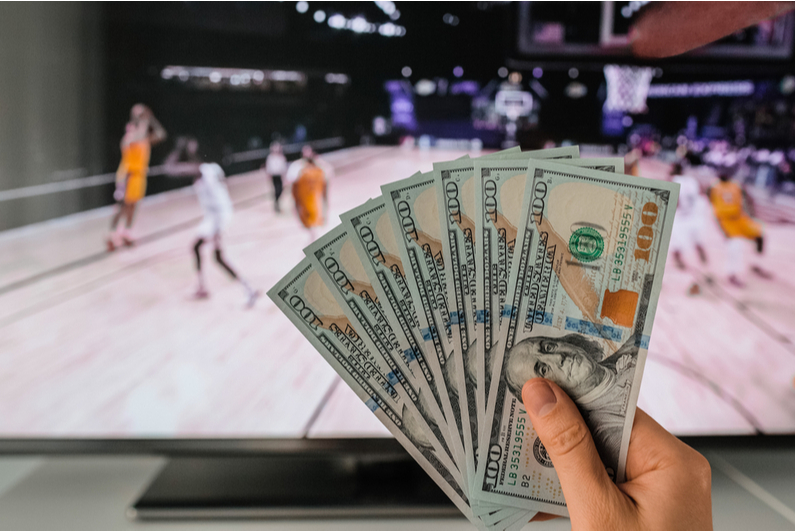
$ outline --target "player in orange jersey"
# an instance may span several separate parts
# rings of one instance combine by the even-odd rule
[[[297,213],[301,222],[308,230],[312,241],[316,238],[314,228],[324,224],[328,208],[328,182],[333,174],[333,168],[318,157],[311,147],[307,145],[302,150],[302,158],[291,164],[286,176],[288,183],[290,183]]]
[[[749,239],[755,241],[757,255],[762,255],[764,247],[764,236],[761,224],[752,218],[753,213],[753,206],[743,188],[738,184],[730,180],[730,170],[722,169],[719,174],[719,180],[710,188],[708,195],[719,225],[728,239],[727,252],[727,268],[729,275],[729,282],[736,287],[743,287],[744,283],[740,280],[739,275],[742,269],[742,254],[743,239]],[[772,274],[761,268],[757,263],[750,268],[752,272],[765,279],[771,278]]]
[[[165,130],[146,105],[137,104],[132,107],[130,114],[130,121],[126,124],[125,133],[121,142],[122,158],[116,176],[116,187],[114,198],[119,205],[111,224],[111,233],[106,240],[108,250],[112,251],[121,244],[132,245],[133,241],[130,232],[137,202],[145,196],[151,146],[164,140],[167,136]],[[125,217],[125,225],[120,225],[121,217]]]

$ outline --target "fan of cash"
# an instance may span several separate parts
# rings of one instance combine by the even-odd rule
[[[340,216],[343,222],[305,249],[306,256],[268,295],[471,522],[481,529],[509,530],[522,528],[537,511],[567,516],[567,508],[554,466],[530,423],[520,396],[525,381],[540,376],[556,382],[575,400],[587,423],[608,473],[617,482],[623,481],[627,449],[678,197],[678,184],[624,175],[623,158],[580,158],[577,145],[536,151],[512,150],[433,164],[433,171],[382,186],[382,195]]]

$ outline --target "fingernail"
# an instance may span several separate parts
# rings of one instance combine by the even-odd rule
[[[555,406],[557,402],[556,396],[546,380],[541,378],[537,378],[527,382],[524,387],[522,395],[525,406],[529,411],[532,411],[535,416],[542,417],[549,413]]]

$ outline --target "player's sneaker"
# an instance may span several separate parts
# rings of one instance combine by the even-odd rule
[[[763,269],[759,266],[755,265],[751,267],[751,271],[760,277],[764,279],[769,280],[773,278],[773,274],[770,272]]]
[[[194,294],[193,293],[193,298],[197,300],[203,300],[209,298],[209,293],[206,289],[202,288],[198,288]]]
[[[745,285],[738,277],[734,275],[730,275],[728,279],[729,283],[730,284],[735,287],[739,288],[743,288],[746,286]]]

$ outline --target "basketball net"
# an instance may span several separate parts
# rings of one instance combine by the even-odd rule
[[[654,69],[647,67],[637,67],[613,65],[605,65],[604,70],[607,86],[607,95],[603,110],[609,112],[642,113],[647,111],[646,101]]]

